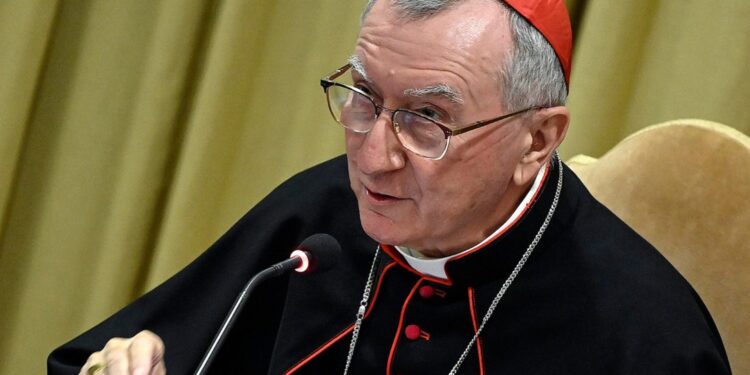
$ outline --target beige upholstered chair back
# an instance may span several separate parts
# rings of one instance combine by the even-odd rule
[[[722,335],[734,373],[750,375],[750,138],[728,126],[701,120],[678,120],[649,127],[625,139],[598,160],[579,155],[567,162],[594,195],[663,253],[700,294],[711,312]]]

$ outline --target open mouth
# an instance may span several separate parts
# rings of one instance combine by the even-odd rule
[[[399,198],[392,196],[375,192],[372,191],[366,188],[367,195],[376,201],[382,202],[394,200],[398,200]]]

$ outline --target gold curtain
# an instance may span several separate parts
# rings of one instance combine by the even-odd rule
[[[12,0],[0,2],[0,333],[0,374],[43,373],[45,357],[50,350],[100,320],[184,266],[230,226],[246,210],[292,173],[342,152],[342,133],[330,120],[317,79],[342,64],[351,51],[364,1],[226,0],[132,0]],[[597,155],[636,129],[664,119],[689,116],[718,120],[748,132],[750,89],[747,64],[750,48],[749,4],[742,0],[684,2],[679,0],[617,2],[569,0],[578,31],[571,96],[572,126],[563,152]]]
[[[723,123],[750,134],[750,66],[750,0],[695,1],[673,0],[585,1],[575,0],[575,13],[580,22],[577,26],[576,41],[569,106],[572,114],[571,127],[562,150],[564,157],[580,153],[599,156],[629,134],[649,125],[680,118],[701,118]]]

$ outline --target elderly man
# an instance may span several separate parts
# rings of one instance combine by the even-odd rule
[[[728,374],[729,367],[720,337],[703,304],[685,280],[645,241],[590,196],[575,175],[564,166],[554,152],[565,136],[570,116],[564,106],[570,69],[571,39],[569,20],[562,0],[381,0],[368,3],[357,44],[348,64],[321,80],[333,118],[345,127],[346,155],[297,175],[267,197],[199,259],[163,285],[49,356],[50,373],[80,373],[135,374],[191,373],[247,276],[279,259],[301,239],[319,231],[337,236],[345,251],[339,265],[328,273],[275,280],[258,291],[230,334],[212,368],[215,373],[338,374]]]

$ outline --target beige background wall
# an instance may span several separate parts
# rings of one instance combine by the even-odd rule
[[[0,374],[43,373],[46,353],[154,286],[189,262],[260,198],[291,174],[342,152],[342,134],[329,117],[317,79],[345,62],[353,44],[363,1],[235,0],[211,1],[185,0],[12,0],[0,2],[0,333]],[[629,133],[653,123],[680,117],[701,117],[724,123],[750,133],[750,22],[750,2],[743,0],[702,1],[662,0],[627,1],[569,0],[578,29],[570,105],[574,120],[563,152],[566,157],[580,152],[598,156]]]

